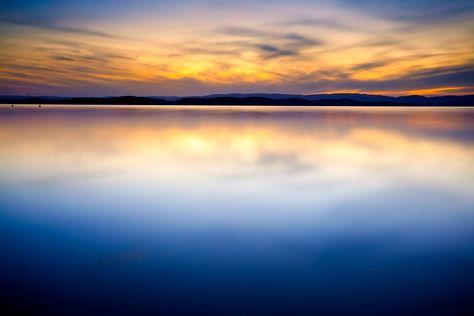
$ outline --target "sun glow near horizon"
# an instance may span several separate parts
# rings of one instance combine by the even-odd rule
[[[119,2],[116,7],[108,0],[97,5],[87,2],[79,7],[71,1],[44,1],[22,1],[23,5],[1,5],[1,20],[0,85],[2,94],[65,95],[189,95],[219,92],[254,92],[311,93],[348,91],[397,95],[410,94],[473,94],[474,6],[466,1],[440,2],[438,8],[423,1],[419,4],[403,5],[390,1],[376,9],[367,1],[359,4],[355,1],[336,2],[320,1],[270,1],[266,2],[238,1]]]

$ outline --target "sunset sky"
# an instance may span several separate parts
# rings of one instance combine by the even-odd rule
[[[419,94],[429,95],[474,93],[474,2],[470,0],[397,1],[349,0],[330,1],[288,0],[267,1],[263,0],[167,0],[163,1],[89,0],[46,0],[42,1],[20,0],[0,3],[0,94],[80,96],[137,95],[195,95],[237,92],[314,93],[354,92],[394,95]]]

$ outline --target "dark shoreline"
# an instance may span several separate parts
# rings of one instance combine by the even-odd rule
[[[375,99],[370,101],[355,100],[349,97],[345,98],[323,98],[315,100],[311,100],[302,97],[294,98],[243,97],[185,97],[173,100],[161,98],[147,97],[124,96],[120,97],[82,98],[60,98],[38,97],[8,97],[0,98],[0,104],[62,104],[66,105],[70,104],[81,105],[233,105],[266,106],[371,106],[474,106],[474,95],[468,95],[466,96],[422,97],[418,96],[393,98],[391,97],[386,97],[382,100]]]

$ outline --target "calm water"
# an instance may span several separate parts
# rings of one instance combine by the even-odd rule
[[[409,315],[472,315],[474,290],[474,109],[249,107],[122,107],[0,106],[0,302],[3,307],[36,314],[83,315]]]

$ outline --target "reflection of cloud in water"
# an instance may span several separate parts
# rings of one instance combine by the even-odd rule
[[[96,192],[105,198],[114,192],[125,192],[115,198],[124,205],[140,203],[145,210],[159,202],[170,204],[193,201],[195,206],[182,206],[186,210],[205,208],[209,200],[220,200],[223,206],[231,199],[257,202],[265,199],[281,205],[297,204],[301,206],[318,205],[319,208],[338,205],[355,198],[368,198],[381,192],[420,188],[466,199],[473,195],[474,161],[474,146],[471,139],[449,138],[463,129],[467,136],[473,131],[470,110],[335,109],[307,108],[292,112],[269,108],[225,108],[211,109],[187,108],[129,109],[111,110],[82,108],[73,110],[54,108],[38,113],[33,111],[4,120],[0,128],[0,136],[3,142],[0,152],[2,177],[0,184],[12,187],[27,182],[59,189],[66,184],[75,192]]]
[[[71,181],[81,181],[94,180],[104,178],[121,176],[126,172],[116,171],[92,171],[90,172],[66,173],[60,174],[56,174],[39,178],[26,180],[25,182],[21,182],[21,184],[34,185],[56,185],[62,182]]]
[[[56,108],[42,114],[27,111],[24,116],[11,117],[2,124],[0,136],[3,142],[1,152],[2,172],[8,181],[17,180],[54,182],[66,179],[82,179],[114,176],[132,185],[145,187],[164,182],[177,185],[205,180],[207,185],[212,186],[214,181],[256,182],[268,189],[276,185],[306,191],[340,191],[345,193],[350,188],[359,193],[365,186],[367,191],[408,181],[443,188],[448,191],[470,193],[473,176],[474,148],[469,137],[467,143],[450,138],[462,131],[471,136],[473,129],[471,124],[472,110],[396,110],[392,109],[360,110],[341,109],[337,110],[303,108],[299,111],[285,111],[280,108],[245,109],[232,107],[214,109],[185,108],[157,109],[141,108],[136,110],[125,108],[116,111],[83,108],[71,110]],[[103,170],[124,170],[119,172]]]
[[[270,168],[275,167],[280,168],[289,173],[298,173],[307,171],[315,166],[308,164],[301,161],[297,153],[271,152],[261,152],[257,159],[257,163],[263,167],[267,167]]]

